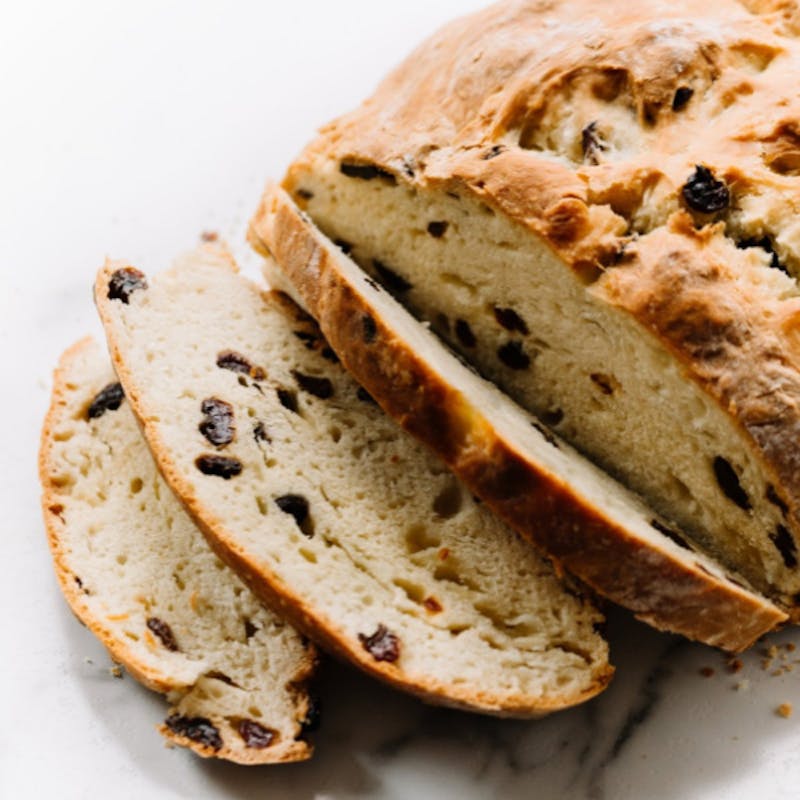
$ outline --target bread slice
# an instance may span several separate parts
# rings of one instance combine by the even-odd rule
[[[284,185],[330,238],[344,242],[358,262],[490,379],[688,532],[699,546],[800,616],[800,471],[797,446],[800,418],[798,163],[797,27],[770,2],[642,2],[558,0],[546,3],[501,2],[446,27],[419,48],[360,109],[330,124],[292,167]]]
[[[231,570],[215,556],[158,473],[105,354],[91,339],[85,339],[65,352],[56,371],[51,406],[44,426],[40,457],[44,517],[60,586],[75,615],[104,643],[112,657],[148,688],[166,695],[172,706],[160,732],[168,739],[199,754],[251,765],[307,759],[313,751],[303,736],[314,715],[306,687],[315,667],[315,650],[289,625],[264,608]]]
[[[344,372],[312,321],[282,294],[265,294],[239,274],[225,253],[206,247],[150,281],[122,262],[110,263],[99,273],[95,293],[116,369],[163,473],[220,553],[258,593],[319,642],[375,676],[433,702],[504,715],[534,716],[583,701],[603,689],[611,676],[606,643],[595,629],[602,617],[590,603],[558,579],[549,564],[469,496],[452,475],[409,436],[401,431]]]
[[[730,650],[741,650],[786,617],[773,604],[724,575],[712,561],[688,549],[672,525],[649,510],[639,499],[615,482],[462,363],[310,222],[283,190],[268,191],[251,227],[252,241],[264,251],[269,250],[346,366],[388,413],[438,453],[464,482],[508,523],[600,593],[629,608],[649,624]]]

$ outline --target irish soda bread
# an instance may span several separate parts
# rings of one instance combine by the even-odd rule
[[[559,581],[550,565],[470,497],[453,476],[409,436],[401,431],[346,374],[311,320],[283,295],[265,294],[240,275],[224,252],[205,248],[151,281],[125,263],[110,263],[99,273],[95,294],[118,374],[164,474],[220,553],[256,591],[317,640],[375,676],[434,701],[492,713],[533,716],[580,702],[602,690],[611,676],[606,643],[594,628],[603,619],[590,603]]]
[[[733,583],[712,562],[681,546],[681,536],[630,493],[556,437],[494,387],[461,364],[443,344],[318,231],[281,189],[267,194],[251,228],[251,239],[262,250],[268,247],[345,365],[385,409],[410,431],[437,451],[470,488],[513,526],[600,593],[628,607],[650,624],[732,650],[741,649],[785,617],[773,604]]]
[[[284,185],[324,231],[488,377],[690,532],[696,543],[798,615],[800,603],[800,291],[800,93],[800,14],[796,3],[776,0],[640,0],[530,0],[503,2],[447,26],[412,54],[360,109],[330,124],[290,169]]]
[[[55,374],[52,403],[43,432],[40,462],[44,515],[59,583],[74,613],[106,646],[112,657],[147,687],[167,695],[172,707],[161,731],[167,738],[200,754],[250,764],[303,760],[312,753],[302,734],[314,715],[305,686],[314,668],[315,652],[294,629],[261,606],[239,579],[215,556],[158,473],[105,353],[88,338],[67,350]]]

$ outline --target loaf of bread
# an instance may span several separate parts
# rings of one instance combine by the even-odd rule
[[[376,677],[435,702],[498,714],[535,716],[585,700],[604,688],[611,676],[606,643],[595,628],[603,618],[590,602],[559,580],[550,565],[478,503],[438,461],[387,417],[345,372],[311,320],[282,294],[265,294],[238,274],[230,259],[218,249],[206,247],[151,281],[127,263],[109,263],[100,273],[94,291],[116,370],[164,475],[224,559],[262,596],[313,638]]]
[[[445,27],[409,57],[360,109],[330,124],[290,169],[284,185],[323,230],[486,376],[688,531],[697,544],[797,615],[800,601],[800,448],[800,294],[795,280],[800,270],[800,189],[799,14],[796,3],[762,0],[595,2],[590,0],[506,1]]]
[[[648,623],[730,650],[743,649],[786,616],[771,603],[725,576],[713,562],[692,551],[671,524],[653,514],[640,500],[572,449],[488,382],[469,370],[431,333],[317,229],[281,189],[268,192],[251,226],[251,239],[258,249],[271,252],[286,279],[270,268],[268,278],[272,284],[290,287],[319,321],[322,331],[345,366],[390,415],[439,454],[469,487],[513,527],[602,594],[627,607]]]
[[[264,608],[233,572],[217,558],[160,477],[104,351],[88,338],[67,350],[55,374],[52,402],[43,431],[40,459],[44,515],[59,584],[74,613],[105,645],[111,656],[144,685],[166,695],[172,707],[160,730],[168,739],[205,757],[216,757],[246,764],[295,761],[309,758],[312,749],[303,736],[316,715],[305,687],[313,672],[316,651],[293,628]]]

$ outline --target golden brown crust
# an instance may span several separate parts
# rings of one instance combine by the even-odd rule
[[[248,586],[263,602],[322,647],[356,665],[366,673],[400,690],[412,693],[431,703],[506,717],[535,718],[585,701],[601,692],[611,680],[614,670],[609,664],[597,669],[593,683],[583,691],[561,696],[533,697],[523,693],[498,695],[488,691],[478,692],[472,687],[461,687],[431,678],[425,680],[408,677],[395,663],[376,660],[333,625],[323,625],[318,614],[296,588],[286,584],[261,561],[240,545],[225,520],[217,516],[198,499],[190,481],[181,471],[163,441],[158,427],[145,403],[122,354],[106,296],[109,277],[115,270],[131,266],[126,262],[109,260],[98,274],[95,289],[99,314],[104,326],[115,371],[125,390],[126,397],[138,419],[162,475],[205,536],[213,550]]]
[[[786,616],[768,601],[724,579],[712,575],[692,560],[650,547],[600,509],[590,505],[571,487],[540,468],[499,434],[484,413],[433,371],[373,309],[362,288],[353,285],[338,267],[337,249],[322,236],[280,190],[268,191],[251,225],[251,240],[257,249],[268,250],[300,295],[345,366],[390,415],[442,457],[467,486],[512,527],[601,594],[631,609],[638,617],[652,624],[731,651],[745,650],[762,634],[784,621]],[[364,321],[369,317],[371,337],[364,337]]]
[[[794,283],[762,293],[753,285],[767,268],[735,245],[768,238],[785,268],[800,276],[800,183],[800,98],[796,90],[800,58],[800,8],[795,0],[759,0],[602,2],[591,0],[507,0],[447,26],[417,49],[361,108],[331,123],[290,169],[284,184],[291,194],[302,188],[303,176],[321,161],[374,164],[399,183],[470,194],[535,232],[588,283],[601,278],[596,290],[659,336],[684,364],[687,376],[703,388],[748,433],[789,512],[786,522],[800,540],[800,377],[799,297]],[[689,208],[681,191],[698,164],[707,166],[730,190],[730,205],[709,215]],[[751,285],[742,285],[741,276],[753,275]]]
[[[102,643],[115,663],[122,665],[131,676],[149,689],[166,695],[177,688],[172,680],[138,658],[131,648],[102,621],[87,604],[77,576],[70,567],[62,544],[65,525],[59,485],[57,481],[58,468],[54,460],[55,432],[63,418],[64,410],[68,404],[66,382],[71,363],[84,352],[95,345],[92,337],[85,337],[64,351],[54,372],[51,403],[46,415],[41,436],[38,464],[42,493],[42,506],[46,531],[57,577],[62,593],[74,614]],[[217,750],[176,733],[163,724],[158,729],[164,737],[204,758],[214,757],[245,764],[285,763],[306,760],[313,754],[313,746],[302,740],[282,744],[269,750],[238,751],[225,744]],[[305,694],[305,687],[314,675],[317,658],[313,645],[308,651],[308,656],[295,674],[293,682]],[[307,699],[299,709],[300,713],[307,713]]]

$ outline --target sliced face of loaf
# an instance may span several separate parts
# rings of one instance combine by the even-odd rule
[[[313,225],[283,190],[269,190],[250,228],[255,245],[271,252],[288,283],[312,313],[343,363],[387,411],[440,455],[473,491],[515,528],[600,593],[625,606],[655,626],[731,650],[744,649],[760,635],[786,617],[774,605],[725,575],[713,561],[692,551],[672,525],[649,510],[637,497],[610,478],[459,360],[442,343]]]
[[[436,458],[394,424],[344,371],[314,323],[283,294],[266,294],[236,273],[235,267],[221,251],[207,247],[151,281],[121,262],[108,264],[99,274],[95,294],[118,374],[163,473],[220,553],[256,591],[317,640],[371,674],[432,701],[497,714],[534,716],[583,701],[603,689],[611,676],[606,643],[595,629],[602,618],[592,604],[558,579],[550,565],[476,501]]]
[[[349,249],[359,264],[495,383],[688,532],[699,546],[798,615],[800,588],[800,473],[797,444],[800,431],[800,291],[800,238],[797,220],[800,111],[796,82],[800,53],[794,22],[771,3],[677,2],[597,3],[579,0],[541,4],[499,3],[436,34],[390,76],[369,103],[331,124],[289,171],[285,186],[327,235]]]
[[[303,734],[314,714],[306,687],[315,666],[315,651],[294,628],[265,608],[230,569],[218,559],[160,476],[105,353],[89,338],[65,351],[55,375],[52,403],[43,431],[40,460],[44,515],[59,584],[74,613],[106,646],[112,657],[146,686],[166,695],[172,707],[160,730],[166,738],[205,757],[217,757],[248,765],[303,760],[312,754]]]

